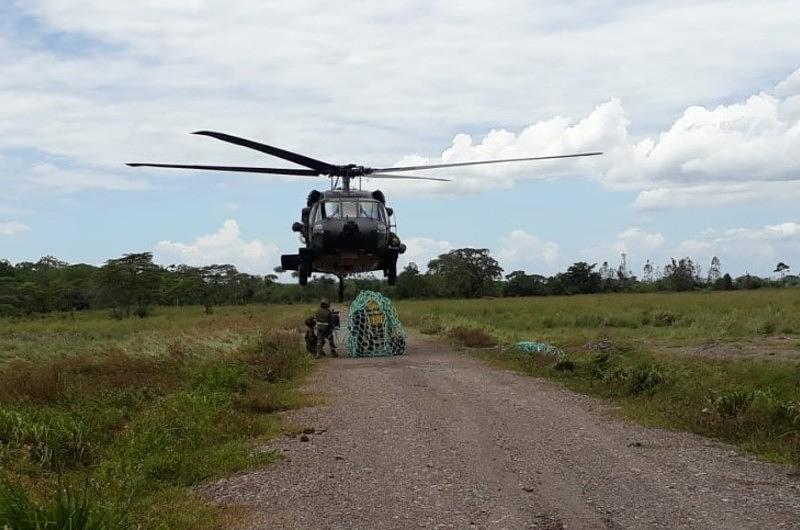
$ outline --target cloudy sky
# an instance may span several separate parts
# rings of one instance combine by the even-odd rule
[[[369,2],[218,0],[0,0],[0,257],[17,262],[51,254],[71,262],[101,263],[124,252],[152,250],[161,264],[230,262],[251,273],[270,272],[283,252],[295,252],[299,241],[289,230],[310,188],[327,183],[292,178],[125,167],[127,161],[253,165],[276,165],[262,154],[187,133],[204,128],[245,136],[332,162],[376,165],[545,155],[594,150],[607,153],[591,159],[432,171],[453,178],[453,183],[373,182],[387,192],[412,260],[421,264],[452,247],[489,247],[506,270],[552,273],[578,260],[618,263],[622,251],[637,274],[646,258],[662,265],[669,257],[691,256],[705,265],[717,254],[726,272],[770,274],[780,259],[800,269],[800,17],[797,2],[585,0],[570,2],[520,0]]]

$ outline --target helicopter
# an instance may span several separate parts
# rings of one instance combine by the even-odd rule
[[[394,285],[397,277],[397,259],[407,249],[397,236],[394,210],[386,205],[386,197],[380,190],[366,191],[361,189],[361,179],[397,179],[447,182],[451,179],[406,174],[412,171],[491,164],[595,156],[603,153],[597,152],[408,166],[374,168],[355,164],[337,165],[251,140],[216,131],[198,131],[193,133],[255,150],[299,165],[304,169],[149,163],[128,163],[127,166],[240,172],[309,177],[325,177],[330,179],[330,190],[322,192],[313,189],[308,195],[306,205],[301,211],[301,220],[292,224],[292,231],[299,233],[303,246],[294,254],[281,255],[281,270],[296,271],[299,284],[304,287],[313,273],[330,273],[339,277],[339,299],[343,297],[344,278],[348,275],[381,270],[389,285]],[[360,182],[357,190],[352,186],[355,178]]]

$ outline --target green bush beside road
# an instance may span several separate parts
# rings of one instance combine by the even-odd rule
[[[0,528],[28,529],[225,528],[235,511],[219,509],[194,493],[191,487],[235,471],[275,460],[276,454],[258,449],[259,443],[282,432],[283,427],[273,413],[302,405],[305,398],[296,391],[296,383],[312,366],[302,349],[299,330],[292,327],[309,308],[222,308],[213,315],[206,315],[202,308],[159,309],[155,317],[124,321],[109,320],[106,313],[81,314],[75,321],[69,315],[51,315],[43,319],[0,323],[0,438]]]

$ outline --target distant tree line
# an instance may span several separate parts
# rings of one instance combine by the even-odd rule
[[[201,305],[210,313],[215,306],[255,303],[304,303],[337,296],[337,278],[318,274],[306,287],[278,282],[277,274],[255,275],[240,272],[233,265],[223,264],[196,267],[185,265],[160,266],[154,263],[152,253],[130,253],[110,260],[103,265],[69,264],[47,255],[36,262],[12,263],[0,260],[0,316],[20,316],[57,311],[79,311],[89,309],[108,309],[113,317],[147,316],[154,306]],[[800,286],[800,278],[790,273],[791,267],[780,261],[773,272],[780,274],[778,281],[747,274],[734,278],[723,272],[720,260],[714,256],[707,270],[689,258],[672,259],[661,267],[654,266],[648,259],[639,278],[628,270],[625,253],[616,268],[606,263],[575,262],[563,272],[547,276],[516,270],[506,274],[487,249],[461,248],[442,254],[428,263],[424,272],[412,262],[398,275],[396,286],[389,286],[382,280],[369,275],[347,279],[346,296],[351,298],[362,289],[378,290],[398,299],[427,298],[458,298],[566,295],[612,292],[636,292],[755,289],[763,287]]]

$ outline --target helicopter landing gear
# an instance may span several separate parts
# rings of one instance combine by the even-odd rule
[[[345,289],[344,281],[345,277],[343,276],[338,276],[339,281],[338,294],[338,301],[340,304],[344,302],[344,287]]]
[[[300,286],[306,286],[308,282],[309,272],[308,267],[305,263],[301,262],[298,266],[298,280]]]

